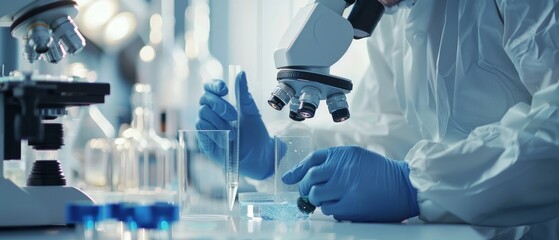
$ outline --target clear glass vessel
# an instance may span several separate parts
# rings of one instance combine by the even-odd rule
[[[157,135],[155,126],[154,115],[152,108],[152,96],[151,87],[146,84],[135,84],[132,97],[133,111],[133,117],[131,127],[123,132],[122,136],[130,141],[130,145],[134,148],[133,158],[137,161],[139,185],[140,190],[156,191],[165,190],[176,190],[178,185],[176,162],[177,162],[177,148],[178,144],[176,140],[163,138]]]

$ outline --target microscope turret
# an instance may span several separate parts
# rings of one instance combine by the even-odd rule
[[[334,122],[342,122],[350,118],[349,106],[346,100],[346,96],[354,87],[350,80],[330,74],[330,67],[334,64],[345,54],[354,38],[358,39],[371,36],[373,30],[384,12],[384,6],[376,0],[317,0],[313,3],[305,6],[295,16],[280,42],[274,56],[276,68],[280,70],[277,75],[278,84],[267,103],[276,110],[280,110],[288,104],[290,110],[289,117],[297,122],[314,116],[321,100],[325,100]],[[346,7],[354,5],[352,11],[347,19],[342,16]]]

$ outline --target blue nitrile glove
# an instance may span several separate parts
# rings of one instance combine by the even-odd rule
[[[300,181],[300,192],[302,196],[308,196],[311,203],[316,206],[320,206],[324,214],[333,215],[336,220],[345,220],[361,222],[399,222],[419,214],[417,199],[417,192],[412,186],[409,180],[409,169],[406,162],[390,160],[378,154],[359,147],[335,147],[316,151],[309,155],[296,166],[281,177],[286,184],[294,184]]]
[[[263,179],[271,175],[274,170],[274,144],[273,140],[269,135],[260,115],[256,105],[248,89],[245,72],[241,72],[237,76],[235,84],[239,90],[240,96],[240,149],[239,170],[240,174],[256,179]],[[200,100],[200,106],[196,127],[199,130],[234,130],[229,122],[237,119],[237,112],[231,104],[221,97],[228,95],[228,89],[225,83],[221,80],[214,80],[204,85],[205,92]],[[199,136],[200,149],[214,159],[220,159],[215,154],[213,150],[217,147],[209,137],[205,136]],[[236,139],[235,133],[231,133],[231,140]]]

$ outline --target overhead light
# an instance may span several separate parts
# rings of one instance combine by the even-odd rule
[[[116,1],[108,0],[98,0],[91,3],[84,9],[83,16],[83,20],[84,26],[90,30],[97,30],[105,24],[117,13],[118,9],[118,4]]]
[[[161,30],[157,30],[153,29],[150,31],[149,40],[150,38],[150,43],[154,44],[158,44],[161,43],[163,36],[163,34]]]
[[[198,46],[196,42],[195,36],[192,32],[188,31],[190,32],[185,33],[185,52],[188,58],[191,59],[197,58],[199,54],[199,51]]]
[[[163,25],[163,20],[161,15],[156,13],[157,14],[153,14],[150,18],[150,27],[153,29],[161,29]]]
[[[110,44],[113,44],[118,42],[129,36],[136,28],[136,20],[133,14],[129,12],[122,12],[117,15],[110,20],[105,28],[104,35],[105,41]]]
[[[143,47],[142,48],[139,53],[140,59],[144,62],[149,62],[153,61],[156,55],[154,48],[151,46],[147,45]]]
[[[161,43],[161,42],[163,38],[163,28],[162,30],[163,24],[163,19],[161,15],[156,13],[157,14],[153,14],[150,18],[150,33],[149,35],[150,43],[157,45],[157,44]]]

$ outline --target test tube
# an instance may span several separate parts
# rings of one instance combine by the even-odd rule
[[[85,203],[74,203],[66,205],[66,219],[68,223],[74,223],[75,227],[76,239],[85,240],[96,240],[100,238],[96,229],[96,223],[104,219],[104,215],[102,210],[100,206],[89,203],[83,202]]]
[[[238,170],[240,147],[240,114],[238,114],[238,119],[230,123],[233,127],[235,134],[235,140],[234,138],[230,149],[231,153],[226,165],[227,193],[228,196],[229,210],[232,211],[237,193],[238,187]],[[228,83],[230,91],[229,96],[229,100],[235,107],[238,113],[240,111],[240,100],[239,87],[236,81],[237,76],[241,71],[241,67],[238,65],[229,65],[228,72]]]

